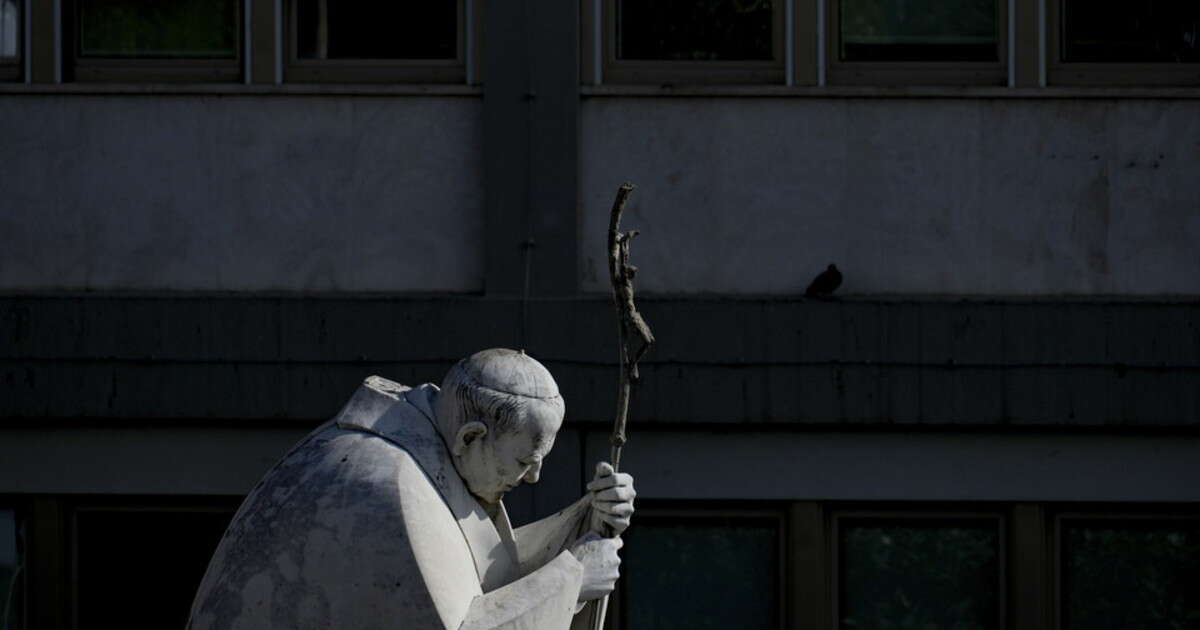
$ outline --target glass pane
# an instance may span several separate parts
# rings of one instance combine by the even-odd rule
[[[1200,525],[1194,522],[1183,524],[1123,522],[1088,522],[1063,523],[1064,628],[1095,630],[1136,630],[1200,628]]]
[[[1063,60],[1070,62],[1200,62],[1200,3],[1195,0],[1143,0],[1136,2],[1121,0],[1063,0]]]
[[[773,60],[773,0],[622,0],[617,3],[617,58],[629,60]]]
[[[625,533],[621,585],[625,627],[631,630],[650,629],[772,629],[778,627],[779,575],[778,521],[771,519],[696,518],[680,519],[643,517]]]
[[[447,0],[417,3],[399,2],[394,3],[356,2],[352,0],[297,0],[297,56],[307,59],[457,59],[458,23],[458,3]]]
[[[20,587],[23,569],[21,565],[18,547],[18,536],[16,515],[13,510],[0,509],[0,629],[21,628],[21,606],[23,599]]]
[[[108,511],[82,511],[77,514],[78,616],[80,630],[126,627],[130,616],[130,593],[136,593],[136,614],[139,628],[182,628],[186,623],[192,601],[213,552],[233,515],[233,510],[219,512],[148,510]]]
[[[999,60],[998,35],[999,29],[997,0],[959,0],[952,2],[941,0],[840,0],[840,59],[844,61],[947,61],[994,62]]]
[[[999,532],[996,522],[975,520],[953,521],[880,521],[842,520],[840,536],[840,624],[842,628],[861,630],[891,629],[902,630],[978,630],[999,628]]]
[[[21,23],[20,6],[17,0],[0,0],[0,59],[7,57],[11,58],[18,57],[20,53],[20,27]]]
[[[86,57],[156,58],[236,58],[239,39],[238,14],[240,3],[236,0],[172,0],[168,2],[157,0],[79,0],[79,55]]]

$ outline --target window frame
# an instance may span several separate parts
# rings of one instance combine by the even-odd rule
[[[236,17],[235,28],[237,35],[236,54],[231,58],[152,58],[84,57],[81,52],[81,3],[86,0],[62,0],[69,3],[62,10],[63,53],[64,63],[63,81],[85,83],[142,83],[146,82],[187,83],[240,83],[244,77],[247,33],[247,0],[238,0],[235,9]]]
[[[1046,27],[1046,83],[1050,86],[1093,87],[1177,87],[1200,86],[1200,62],[1186,63],[1104,62],[1068,62],[1063,60],[1063,28],[1065,24],[1065,4],[1063,0],[1044,0],[1047,4],[1045,13]]]
[[[1063,537],[1065,532],[1064,521],[1072,521],[1091,524],[1109,522],[1116,524],[1134,522],[1161,523],[1179,522],[1200,525],[1200,510],[1194,505],[1177,506],[1173,512],[1165,512],[1162,505],[1146,506],[1140,510],[1133,506],[1125,504],[1106,511],[1103,506],[1095,507],[1082,507],[1074,506],[1054,512],[1052,523],[1050,564],[1052,573],[1051,584],[1051,609],[1052,619],[1049,626],[1055,630],[1065,630],[1066,626],[1064,622],[1066,613],[1064,559],[1067,548]]]
[[[990,510],[982,505],[960,510],[937,505],[923,510],[919,506],[903,507],[899,509],[841,508],[831,506],[827,508],[829,516],[828,545],[827,549],[830,600],[829,621],[831,630],[841,630],[842,563],[841,550],[843,522],[848,520],[858,522],[877,522],[882,526],[927,521],[934,527],[938,521],[977,521],[995,524],[997,534],[997,567],[996,586],[998,618],[996,628],[1006,629],[1008,621],[1010,565],[1009,559],[1010,549],[1008,516],[1002,505]]]
[[[935,61],[918,62],[904,61],[886,62],[840,61],[841,34],[840,25],[842,0],[826,0],[825,71],[828,85],[872,86],[1007,86],[1009,81],[1009,60],[1010,30],[1015,26],[1010,23],[1008,6],[1013,0],[995,0],[997,17],[997,62]]]
[[[464,0],[455,0],[457,9],[457,28],[456,57],[452,59],[304,59],[298,58],[297,0],[285,0],[282,14],[283,44],[283,81],[290,83],[405,83],[452,84],[465,83],[468,79],[468,54],[472,55],[473,66],[480,69],[479,54],[482,25],[483,1],[476,0],[469,15]],[[473,47],[468,45],[468,38],[477,43]]]
[[[11,601],[15,606],[15,611],[6,611],[5,592],[0,592],[0,627],[7,623],[4,612],[15,612],[17,622],[16,629],[28,628],[32,617],[30,609],[30,581],[28,577],[32,556],[29,543],[31,524],[30,511],[28,502],[5,495],[0,495],[0,510],[12,512],[14,522],[14,540],[18,563],[18,570],[12,584],[16,585],[18,596]]]
[[[785,0],[775,0],[772,4],[772,60],[715,61],[625,60],[616,58],[617,24],[617,0],[584,0],[580,11],[582,35],[581,41],[585,47],[592,41],[596,26],[591,2],[600,2],[602,23],[600,31],[601,83],[607,84],[710,85],[714,84],[733,85],[784,84],[786,79],[787,31],[795,27],[787,23]],[[583,54],[584,76],[592,74],[591,65],[588,61],[590,54]]]

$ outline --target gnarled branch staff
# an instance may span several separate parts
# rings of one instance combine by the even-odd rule
[[[609,268],[617,317],[620,374],[616,415],[611,440],[612,449],[611,462],[615,470],[619,470],[621,450],[626,442],[626,427],[631,388],[639,379],[638,362],[654,342],[653,334],[635,305],[633,280],[638,269],[629,263],[631,241],[638,235],[638,231],[620,232],[620,222],[626,201],[634,188],[632,184],[624,183],[619,188],[611,210],[608,237],[608,252]],[[630,342],[635,339],[639,342],[636,348],[631,348]]]
[[[626,442],[626,428],[632,385],[639,380],[638,362],[654,342],[654,336],[644,319],[636,308],[633,281],[638,269],[629,263],[631,241],[639,232],[622,233],[619,228],[622,214],[628,197],[635,187],[626,182],[620,186],[612,207],[608,235],[608,250],[609,268],[617,317],[619,363],[620,371],[616,414],[611,439],[611,461],[614,471],[619,470],[622,449]],[[592,620],[592,630],[600,630],[603,626],[606,615],[608,600],[606,596],[599,601]],[[637,341],[637,348],[630,348],[631,341]]]

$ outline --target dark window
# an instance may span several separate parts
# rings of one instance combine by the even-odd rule
[[[1200,62],[1200,3],[1195,0],[1141,0],[1137,2],[1110,0],[1062,0],[1062,60],[1067,62],[1188,63]]]
[[[456,59],[458,49],[458,3],[447,0],[416,3],[403,2],[387,3],[373,3],[338,0],[298,0],[296,4],[297,20],[297,55],[304,59]]]
[[[20,49],[21,14],[20,6],[16,0],[0,0],[0,59],[18,57]]]
[[[19,66],[22,58],[22,38],[23,24],[21,8],[22,3],[17,0],[0,0],[0,80],[17,78],[20,74]]]
[[[913,628],[949,630],[993,629],[1000,627],[1001,593],[999,521],[995,519],[918,519],[842,518],[839,527],[839,627],[846,629]]]
[[[773,2],[779,0],[617,0],[616,58],[621,60],[726,61],[773,59]]]
[[[234,59],[238,52],[240,3],[236,0],[172,0],[168,2],[157,0],[80,0],[78,7],[78,55],[82,57],[137,59],[143,58],[194,59]]]
[[[1200,521],[1142,521],[1132,520],[1064,520],[1062,526],[1062,608],[1064,629],[1119,630],[1200,628]]]
[[[139,627],[182,628],[186,623],[192,601],[212,554],[233,514],[233,510],[149,509],[88,509],[78,511],[76,518],[76,549],[79,629],[127,626],[134,601]]]
[[[22,628],[22,615],[24,571],[21,551],[19,524],[16,513],[10,509],[0,509],[0,628],[11,629]]]
[[[625,628],[686,629],[771,629],[779,627],[780,553],[780,519],[774,517],[720,516],[655,516],[638,514],[637,524],[625,532],[621,584]]]
[[[961,62],[999,62],[999,26],[997,0],[963,0],[955,2],[940,0],[840,0],[840,46],[839,57],[840,61]]]

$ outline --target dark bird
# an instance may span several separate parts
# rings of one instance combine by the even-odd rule
[[[843,277],[834,264],[829,264],[827,269],[816,276],[809,285],[805,292],[805,297],[816,298],[830,297],[837,288],[841,285]]]

